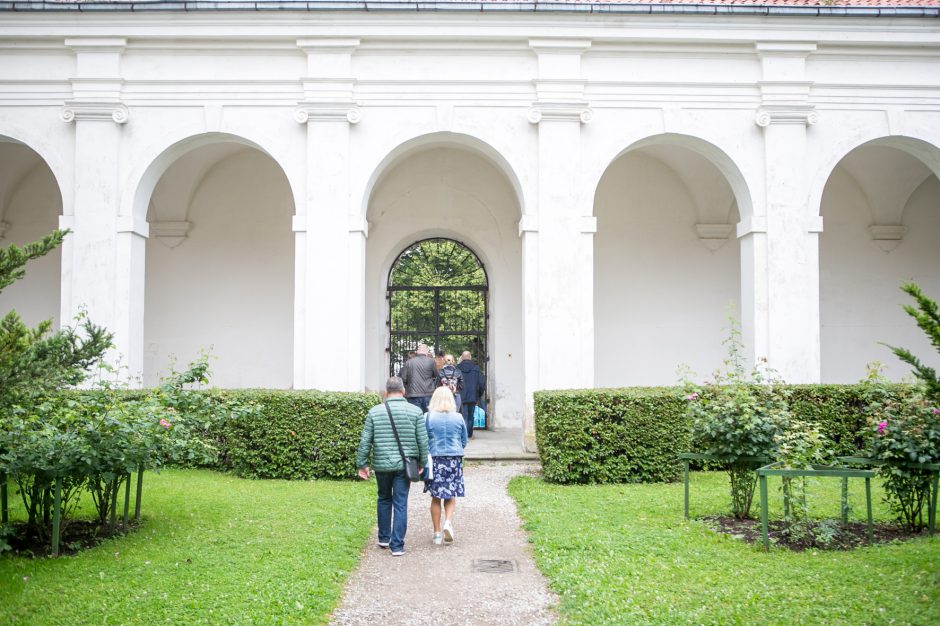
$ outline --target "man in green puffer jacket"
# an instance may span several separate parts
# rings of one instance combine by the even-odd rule
[[[390,548],[393,556],[402,556],[404,552],[404,540],[407,529],[407,513],[410,482],[405,476],[403,460],[393,432],[388,411],[384,403],[371,408],[366,418],[357,454],[358,476],[363,479],[369,479],[369,460],[371,456],[378,492],[377,506],[378,546],[382,548]],[[418,465],[423,467],[428,457],[428,438],[423,412],[404,398],[404,384],[398,376],[388,378],[386,386],[386,401],[391,411],[405,457],[418,459]]]

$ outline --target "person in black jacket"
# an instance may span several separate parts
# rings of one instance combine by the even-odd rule
[[[485,386],[485,381],[479,366],[472,359],[470,351],[463,351],[460,362],[457,366],[463,377],[463,384],[461,412],[467,425],[468,437],[473,438],[474,411],[479,398],[484,394]]]

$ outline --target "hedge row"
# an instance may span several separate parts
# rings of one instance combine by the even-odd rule
[[[676,458],[677,453],[691,451],[691,425],[685,411],[687,400],[679,387],[663,388],[594,389],[562,391],[542,391],[535,394],[536,437],[544,476],[549,481],[560,483],[605,483],[673,481],[679,479],[681,467]],[[864,387],[860,385],[788,385],[790,407],[793,414],[817,425],[831,441],[835,455],[849,455],[865,449]],[[907,386],[895,385],[890,388],[900,394],[906,392]]]
[[[348,478],[355,475],[355,457],[365,417],[369,409],[380,401],[376,394],[277,390],[221,390],[211,392],[228,405],[242,408],[256,406],[257,410],[236,411],[231,417],[217,421],[213,428],[220,450],[220,469],[231,469],[240,476],[254,478],[304,479],[317,478]]]
[[[365,417],[369,409],[380,401],[377,394],[259,389],[213,390],[189,392],[208,395],[213,401],[211,415],[198,415],[203,421],[202,434],[219,452],[209,468],[233,472],[247,478],[276,479],[349,478],[356,476],[355,457]],[[64,392],[80,401],[104,392],[90,390]],[[146,392],[132,390],[123,392],[127,400],[140,399]]]

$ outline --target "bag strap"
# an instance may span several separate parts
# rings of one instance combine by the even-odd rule
[[[384,403],[386,409],[388,413],[389,419],[393,432],[396,442],[404,465],[408,463],[407,462],[395,423],[392,414],[390,407],[386,400]]]

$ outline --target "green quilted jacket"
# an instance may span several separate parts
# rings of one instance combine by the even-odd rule
[[[358,468],[370,465],[374,471],[382,472],[403,471],[403,464],[384,404],[379,404],[370,409],[365,422],[358,449],[356,463]],[[424,415],[421,410],[403,398],[390,398],[388,402],[392,412],[404,452],[407,457],[418,459],[419,466],[423,467],[427,464],[428,450],[428,437],[426,429]]]

